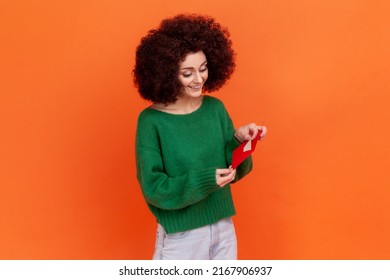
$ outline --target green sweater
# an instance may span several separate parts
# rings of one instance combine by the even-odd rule
[[[144,197],[148,206],[158,222],[163,226],[167,233],[173,233],[193,229],[214,223],[221,219],[234,215],[235,211],[230,186],[219,187],[216,183],[216,168],[226,168],[231,164],[232,152],[239,144],[234,137],[235,130],[231,120],[222,102],[212,96],[204,96],[201,106],[194,112],[182,115],[167,113],[150,108],[145,109],[139,114],[136,139],[137,178],[141,186]],[[250,156],[237,169],[235,182],[249,173],[252,168],[252,161]]]

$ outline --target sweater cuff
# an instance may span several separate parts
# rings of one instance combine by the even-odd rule
[[[205,194],[209,194],[219,188],[216,182],[216,168],[208,168],[201,170],[195,171],[194,178],[197,178],[195,184],[197,188],[198,189]]]

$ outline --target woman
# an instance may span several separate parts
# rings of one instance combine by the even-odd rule
[[[230,185],[248,174],[252,168],[252,160],[248,158],[235,169],[231,169],[232,152],[242,141],[253,139],[260,133],[260,137],[264,137],[267,129],[253,123],[235,129],[222,101],[202,93],[217,91],[229,79],[235,68],[234,53],[228,31],[210,17],[204,16],[182,14],[162,21],[158,29],[151,30],[142,40],[136,51],[136,63],[133,71],[135,84],[142,98],[151,101],[152,105],[141,112],[138,119],[136,145],[137,177],[147,204],[158,222],[156,245],[153,259],[237,259],[236,235],[231,217],[235,214]]]

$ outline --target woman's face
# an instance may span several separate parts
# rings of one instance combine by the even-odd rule
[[[208,77],[208,73],[207,62],[206,57],[203,51],[199,51],[195,53],[189,53],[179,67],[179,79],[183,86],[183,94],[190,97],[199,97],[202,93],[202,88]]]

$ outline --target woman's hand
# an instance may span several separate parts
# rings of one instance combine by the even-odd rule
[[[227,169],[216,169],[216,183],[221,187],[222,187],[231,182],[234,180],[236,174],[236,170],[234,169],[231,166]]]
[[[256,137],[258,133],[261,133],[260,138],[261,139],[265,136],[267,132],[267,128],[264,126],[258,126],[254,123],[250,123],[250,124],[243,126],[239,127],[236,131],[235,130],[234,137],[241,143],[247,140],[252,140]]]

